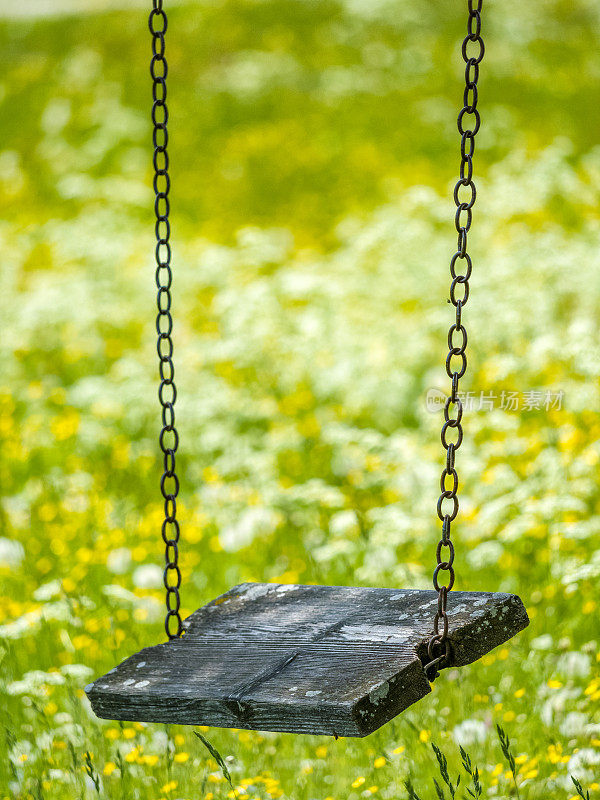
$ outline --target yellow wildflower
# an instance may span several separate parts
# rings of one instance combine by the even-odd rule
[[[79,415],[75,409],[68,409],[65,413],[55,417],[52,421],[50,426],[52,434],[57,441],[64,441],[77,433],[80,421]]]

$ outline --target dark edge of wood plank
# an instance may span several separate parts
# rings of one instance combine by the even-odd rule
[[[370,691],[368,695],[358,700],[354,708],[354,716],[359,737],[364,737],[369,735],[432,691],[431,686],[427,678],[420,660],[415,653],[415,658],[403,672],[381,683]]]

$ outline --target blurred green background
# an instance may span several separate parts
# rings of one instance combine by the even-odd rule
[[[435,741],[448,756],[452,779],[461,767],[456,745],[467,747],[481,774],[484,797],[510,798],[518,792],[494,731],[499,722],[512,737],[521,798],[567,798],[575,795],[572,774],[597,798],[600,769],[599,479],[600,147],[600,8],[591,0],[486,3],[475,173],[478,195],[469,243],[475,265],[464,319],[469,332],[469,370],[462,384],[475,397],[494,395],[494,408],[465,412],[465,441],[459,453],[461,513],[456,523],[458,589],[512,590],[523,596],[532,620],[528,630],[472,667],[444,672],[431,696],[364,741],[225,731],[204,732],[228,761],[234,789],[188,728],[100,723],[91,713],[81,687],[133,651],[162,639],[161,560],[152,196],[148,8],[142,3],[25,0],[19,5],[0,1],[1,360],[0,397],[0,690],[3,710],[0,743],[0,798],[104,798],[356,800],[363,797],[405,798],[408,777],[423,800],[434,796]],[[180,446],[183,600],[187,613],[236,583],[247,580],[429,587],[439,530],[435,510],[442,459],[439,414],[427,413],[427,390],[448,390],[443,364],[452,309],[447,305],[448,262],[455,245],[451,191],[460,166],[456,119],[465,75],[459,49],[466,25],[466,3],[375,0],[218,0],[167,4],[175,330]],[[518,409],[500,408],[502,393],[516,392]]]

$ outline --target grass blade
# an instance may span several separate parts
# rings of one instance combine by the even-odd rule
[[[590,800],[589,790],[585,791],[585,794],[583,788],[578,780],[573,776],[570,777],[576,789],[579,796],[584,800]]]
[[[232,779],[226,764],[220,753],[218,751],[200,732],[194,730],[194,734],[198,737],[215,760],[220,768],[224,777],[227,781],[234,792],[234,788]]]
[[[516,766],[514,757],[510,745],[510,740],[508,736],[501,726],[498,723],[497,729],[502,751],[511,771],[516,791],[517,798],[520,798],[519,788],[518,786],[516,774]]]

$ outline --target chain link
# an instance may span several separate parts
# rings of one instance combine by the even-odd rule
[[[156,331],[160,381],[158,395],[162,411],[162,427],[159,438],[164,470],[159,484],[164,503],[164,519],[161,530],[165,548],[165,566],[163,579],[166,590],[166,608],[165,629],[169,639],[177,638],[182,632],[179,589],[182,577],[178,562],[180,529],[176,514],[176,500],[179,490],[175,459],[179,438],[175,423],[176,387],[174,377],[171,304],[172,277],[169,215],[170,209],[169,195],[170,185],[168,148],[167,63],[165,56],[165,35],[168,23],[162,0],[153,0],[148,22],[152,40],[152,57],[150,63],[152,82],[153,165],[155,174],[153,178],[156,246],[155,250],[157,297]]]
[[[441,474],[440,487],[441,492],[437,505],[437,513],[442,525],[442,537],[438,543],[436,553],[437,564],[433,576],[433,586],[438,595],[437,611],[434,620],[434,630],[428,644],[429,663],[424,667],[429,679],[434,680],[441,668],[449,665],[451,657],[447,608],[447,597],[455,582],[454,559],[455,552],[451,536],[451,525],[459,511],[458,490],[459,482],[455,464],[455,455],[463,440],[462,416],[463,406],[458,393],[460,379],[464,376],[467,366],[467,332],[462,322],[462,311],[469,298],[469,281],[472,270],[472,262],[467,250],[467,240],[472,221],[472,211],[476,198],[476,189],[473,179],[473,157],[475,149],[475,137],[480,128],[481,120],[477,106],[479,69],[485,50],[481,32],[481,13],[483,0],[468,0],[467,34],[462,44],[462,56],[465,63],[465,85],[462,108],[458,116],[457,124],[461,140],[460,146],[461,158],[459,177],[454,189],[454,201],[456,206],[455,225],[458,236],[457,250],[450,262],[451,281],[449,299],[456,310],[456,317],[448,332],[448,354],[446,360],[446,372],[451,381],[451,391],[444,406],[444,421],[441,432],[441,441],[446,454],[446,464]],[[446,581],[442,582],[442,573],[447,573]],[[456,271],[462,261],[462,271]]]

